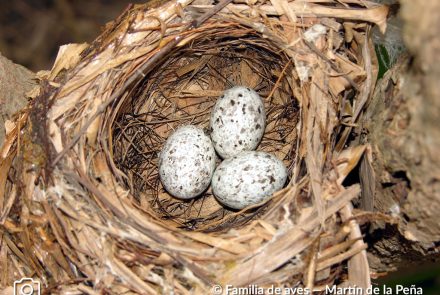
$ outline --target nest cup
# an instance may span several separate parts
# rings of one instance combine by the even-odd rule
[[[118,103],[121,105],[109,112],[116,112],[111,128],[113,132],[113,155],[115,164],[125,175],[121,179],[125,185],[132,193],[133,201],[147,212],[154,212],[157,218],[181,228],[213,231],[241,224],[260,214],[263,208],[243,212],[238,216],[217,202],[209,189],[197,198],[189,201],[176,199],[168,194],[161,185],[158,172],[158,156],[165,141],[173,130],[183,125],[192,124],[202,128],[209,134],[209,119],[213,106],[225,90],[235,86],[245,86],[256,90],[264,100],[267,117],[267,125],[264,136],[257,150],[269,152],[277,156],[292,172],[297,144],[297,131],[296,127],[299,117],[299,102],[293,97],[292,84],[288,82],[294,78],[289,76],[293,71],[293,65],[287,55],[278,47],[259,33],[240,25],[229,22],[209,23],[209,27],[202,36],[197,37],[189,44],[175,50],[161,63],[130,90],[130,94]]]
[[[6,270],[0,278],[0,286],[12,286],[14,281],[24,276],[36,278],[47,292],[137,294],[208,294],[222,291],[218,286],[303,287],[325,290],[325,285],[341,284],[366,288],[371,285],[365,244],[350,202],[360,195],[360,184],[344,184],[344,179],[358,164],[367,148],[349,139],[367,102],[377,75],[377,65],[369,33],[373,22],[383,29],[387,13],[386,7],[365,1],[274,1],[221,3],[214,5],[208,1],[181,0],[130,7],[91,44],[72,44],[62,47],[52,70],[40,74],[41,88],[33,92],[32,101],[9,128],[1,154],[0,177],[0,269]],[[185,201],[171,197],[162,187],[158,175],[158,153],[171,132],[181,125],[192,124],[208,129],[211,109],[223,91],[237,85],[253,88],[264,98],[267,117],[266,131],[258,149],[272,153],[284,162],[290,173],[288,184],[263,204],[237,212],[222,208],[208,190],[196,199]],[[262,293],[259,289],[247,293]]]

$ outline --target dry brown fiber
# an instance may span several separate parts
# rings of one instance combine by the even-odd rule
[[[369,33],[374,24],[385,30],[387,7],[360,0],[258,1],[234,1],[217,11],[210,1],[181,0],[130,7],[91,44],[71,44],[62,47],[52,70],[39,73],[41,87],[31,93],[31,103],[8,126],[6,142],[2,149],[0,171],[0,288],[6,288],[22,276],[38,278],[46,292],[94,293],[185,294],[210,294],[213,285],[301,286],[321,291],[326,284],[369,286],[370,280],[366,249],[359,226],[353,216],[351,201],[360,195],[358,183],[345,188],[343,181],[369,147],[349,143],[348,138],[371,94],[377,71],[377,64]],[[154,210],[151,199],[135,196],[126,171],[120,169],[113,159],[118,148],[111,140],[120,116],[130,108],[135,93],[142,94],[155,74],[166,69],[167,61],[180,52],[202,53],[213,48],[211,40],[223,40],[222,50],[237,52],[242,44],[279,57],[280,66],[270,71],[263,56],[254,57],[262,66],[251,71],[239,57],[240,70],[236,82],[252,84],[252,78],[243,77],[247,73],[264,73],[267,106],[287,98],[298,106],[298,121],[294,123],[290,145],[295,149],[289,184],[259,208],[247,209],[242,212],[231,212],[212,222],[204,220],[203,230],[216,223],[226,225],[213,231],[181,229]],[[211,60],[201,58],[205,64],[183,56],[186,64],[178,74],[186,79],[178,88],[192,99],[200,99],[200,91],[210,91],[208,97],[215,97],[222,85],[212,86],[212,81],[191,89],[192,76],[202,73]],[[162,118],[161,127],[175,121],[177,125],[189,120],[185,118]],[[147,96],[138,109],[151,114],[150,101]],[[322,32],[311,36],[311,27]],[[143,124],[152,119],[147,115]],[[155,105],[159,112],[166,111]]]

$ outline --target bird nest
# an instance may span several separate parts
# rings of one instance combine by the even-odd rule
[[[345,178],[358,164],[367,149],[349,140],[353,129],[371,94],[377,72],[376,61],[369,34],[374,23],[384,30],[387,8],[367,1],[220,1],[217,5],[207,1],[180,0],[129,7],[118,19],[107,25],[102,35],[91,44],[74,44],[63,46],[51,71],[39,73],[41,88],[33,93],[32,103],[8,127],[7,141],[2,149],[0,207],[0,265],[3,270],[0,285],[7,286],[20,277],[32,277],[40,281],[42,288],[51,292],[93,293],[102,291],[110,293],[219,294],[229,286],[252,288],[305,288],[321,291],[328,285],[354,285],[365,288],[370,285],[369,269],[362,234],[353,212],[352,201],[360,196],[361,186],[356,183],[344,183]],[[210,190],[193,200],[180,200],[172,197],[162,188],[158,175],[158,154],[169,134],[179,126],[187,124],[199,125],[209,133],[209,118],[211,109],[223,91],[237,85],[253,88],[263,97],[267,114],[267,125],[259,150],[270,152],[283,160],[289,171],[289,180],[285,187],[260,204],[237,211],[224,208],[213,197]]]

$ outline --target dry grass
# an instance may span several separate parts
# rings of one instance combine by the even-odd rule
[[[324,284],[348,284],[366,287],[371,284],[364,242],[357,221],[353,219],[351,200],[359,196],[360,185],[342,186],[343,180],[355,168],[366,148],[347,141],[368,99],[375,81],[377,66],[368,33],[373,22],[383,26],[387,9],[366,1],[262,1],[261,5],[221,2],[216,6],[200,1],[183,0],[178,3],[170,1],[156,7],[138,6],[124,13],[90,46],[71,45],[63,48],[51,72],[41,74],[43,86],[9,131],[2,153],[0,172],[0,286],[6,286],[23,275],[41,278],[45,290],[77,292],[144,293],[209,294],[212,284],[299,286],[321,289]],[[290,183],[265,203],[238,212],[226,211],[207,193],[194,201],[182,202],[167,195],[160,186],[157,175],[157,153],[170,131],[182,124],[191,123],[206,127],[210,110],[217,96],[226,88],[237,84],[253,87],[264,97],[268,114],[268,125],[260,149],[273,152],[289,166]],[[309,35],[310,27],[326,29],[314,37]]]

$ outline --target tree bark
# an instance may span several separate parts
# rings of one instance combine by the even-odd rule
[[[440,89],[438,80],[440,76],[440,1],[401,0],[401,16],[404,22],[403,32],[405,43],[409,51],[409,56],[403,57],[392,70],[388,72],[378,84],[375,93],[362,121],[363,131],[362,141],[371,144],[370,162],[363,161],[360,174],[364,194],[362,198],[372,201],[374,210],[394,216],[399,223],[393,225],[377,222],[371,226],[367,239],[370,244],[370,263],[373,269],[379,272],[395,269],[412,262],[419,263],[421,259],[439,259],[440,246]]]
[[[0,54],[0,146],[3,144],[5,136],[5,122],[10,119],[18,111],[26,105],[27,101],[25,93],[31,90],[37,83],[33,80],[35,75],[33,73],[22,66],[15,64]]]

